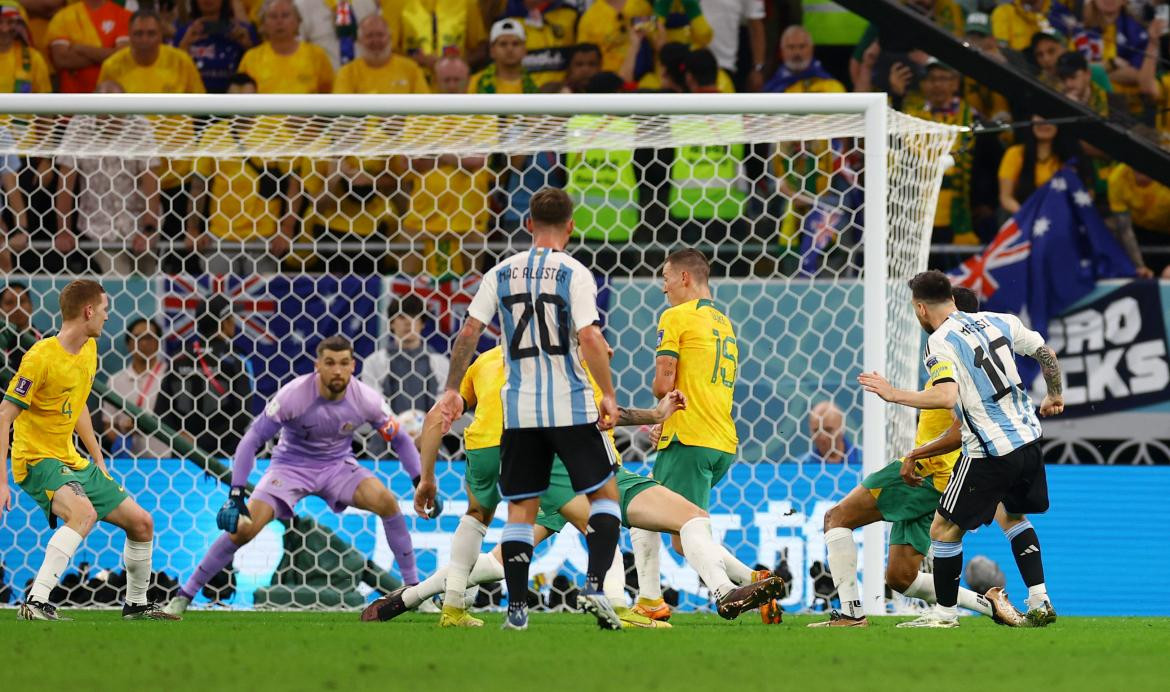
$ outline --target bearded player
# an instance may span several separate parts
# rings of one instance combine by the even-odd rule
[[[731,322],[714,304],[708,281],[710,269],[705,255],[691,248],[670,254],[662,268],[663,290],[671,306],[660,316],[653,391],[657,399],[678,388],[688,397],[688,407],[663,424],[652,474],[657,482],[706,511],[713,487],[725,476],[737,453],[738,439],[732,414],[734,387],[738,370],[738,344]],[[630,529],[640,589],[635,611],[657,620],[670,619],[670,609],[662,599],[659,560],[662,542],[654,530]],[[764,571],[755,572],[720,545],[724,566],[730,578],[739,585],[770,576]],[[759,608],[765,622],[779,622],[779,604],[773,601]],[[671,543],[677,552],[686,555],[680,536],[674,536]]]
[[[857,582],[857,549],[853,530],[880,520],[891,522],[885,579],[890,588],[912,598],[918,598],[932,604],[936,601],[932,575],[920,571],[923,559],[931,547],[930,527],[940,500],[949,482],[959,454],[958,448],[937,453],[938,442],[958,435],[959,423],[950,409],[921,411],[915,438],[916,448],[904,457],[869,475],[841,501],[825,514],[824,525],[828,565],[840,598],[841,611],[833,610],[828,620],[812,623],[808,627],[868,627],[868,621],[863,610]],[[994,587],[982,595],[960,587],[958,605],[991,617],[1000,623],[1015,626],[1023,625],[1023,618],[1011,604],[1002,588]],[[979,311],[978,297],[969,289],[953,288],[955,305],[961,312],[972,313]],[[927,381],[926,388],[934,386],[934,379]]]
[[[467,584],[491,583],[504,578],[500,547],[487,554],[479,554],[479,548],[500,498],[497,486],[499,471],[499,443],[502,433],[502,402],[498,393],[504,381],[502,348],[498,347],[481,354],[467,371],[460,389],[467,409],[474,409],[474,420],[464,432],[468,456],[467,474],[469,509],[456,532],[450,564],[414,587],[403,589],[368,606],[362,618],[388,620],[446,589],[441,626],[479,627],[483,622],[467,614],[463,599]],[[761,578],[736,587],[721,564],[724,549],[712,541],[708,513],[650,479],[618,467],[616,476],[622,524],[680,535],[690,562],[716,597],[718,614],[729,620],[778,596],[784,585],[778,578]],[[537,520],[537,544],[560,530],[568,520],[584,533],[588,526],[589,504],[574,492],[567,471],[559,460],[553,466],[549,489],[542,495]],[[429,412],[420,440],[422,475],[415,498],[415,508],[424,517],[430,500],[435,496],[434,464],[444,422],[437,406]],[[687,406],[685,397],[675,389],[664,396],[655,410],[618,408],[617,425],[659,424]],[[603,589],[626,626],[641,627],[670,626],[624,608],[624,572],[618,559],[606,574]],[[590,376],[596,400],[601,392]],[[608,443],[613,447],[612,432]]]
[[[178,620],[146,599],[152,564],[153,518],[135,502],[109,473],[86,405],[97,368],[97,340],[108,317],[109,299],[99,283],[88,280],[75,280],[63,288],[59,297],[63,325],[57,335],[40,340],[25,354],[0,406],[0,515],[12,506],[6,475],[10,428],[15,424],[13,447],[13,478],[48,516],[50,527],[56,529],[46,545],[45,558],[17,615],[23,620],[63,620],[48,598],[80,545],[99,519],[122,529],[126,535],[123,557],[126,571],[126,602],[121,613],[124,619]],[[93,460],[80,456],[72,442],[75,431]],[[65,525],[56,528],[59,518]]]
[[[205,584],[231,562],[238,549],[252,540],[273,518],[291,519],[296,503],[310,494],[323,498],[335,513],[353,507],[373,512],[381,517],[387,540],[405,583],[416,583],[418,578],[410,535],[395,497],[375,475],[357,463],[352,453],[353,433],[368,422],[386,439],[416,485],[420,469],[417,449],[408,434],[400,429],[380,393],[354,378],[355,362],[352,346],[343,336],[332,336],[318,344],[315,372],[298,377],[281,387],[260,416],[255,419],[235,452],[229,497],[217,514],[216,524],[223,532],[165,610],[176,615],[184,612]],[[279,431],[280,439],[272,454],[271,463],[248,502],[245,487],[258,452]],[[241,515],[251,521],[240,522]]]

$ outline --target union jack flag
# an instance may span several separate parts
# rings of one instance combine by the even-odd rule
[[[1014,217],[1006,222],[992,242],[987,247],[982,254],[970,257],[952,274],[952,282],[956,285],[967,287],[976,292],[982,301],[991,298],[1001,286],[995,275],[995,270],[1026,260],[1031,252],[1031,241],[1021,230]]]
[[[195,277],[180,275],[163,277],[162,304],[168,327],[168,337],[181,340],[193,334],[196,321],[206,302],[217,296],[221,296],[229,301],[238,327],[259,342],[267,344],[275,343],[276,339],[268,330],[268,321],[276,312],[278,302],[267,293],[267,281],[258,275],[244,277],[231,275],[206,275]]]

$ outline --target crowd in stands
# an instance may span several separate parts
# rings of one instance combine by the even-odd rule
[[[1170,189],[1032,113],[1017,112],[1003,95],[916,48],[912,35],[887,36],[833,3],[788,0],[127,0],[0,0],[0,93],[422,93],[809,92],[885,91],[894,107],[919,117],[956,125],[1036,123],[959,138],[939,201],[932,240],[937,244],[979,246],[993,237],[1001,222],[1063,166],[1073,166],[1145,277],[1162,271],[1170,258]],[[516,230],[533,181],[560,183],[583,200],[600,185],[599,167],[608,171],[604,194],[615,213],[580,225],[585,240],[597,243],[595,261],[622,263],[621,246],[652,240],[756,243],[766,255],[799,245],[800,225],[816,198],[834,192],[837,205],[860,204],[832,171],[850,167],[851,153],[822,141],[711,150],[553,155],[317,160],[28,158],[1,155],[0,271],[273,271],[292,266],[314,271],[398,271],[444,275],[472,272],[487,261],[474,239],[508,239]],[[1169,31],[1160,0],[902,0],[988,58],[1019,70],[1159,144],[1170,140],[1170,74],[1163,59]],[[64,142],[107,128],[106,136],[133,138],[150,120],[76,117],[69,123]],[[193,125],[203,143],[249,142],[262,118]],[[354,252],[298,252],[298,244],[311,240],[359,241]],[[418,244],[418,252],[393,258],[379,248],[396,239]],[[266,243],[267,252],[241,252],[236,240]],[[30,238],[52,240],[50,251],[29,252]],[[78,253],[78,241],[96,241],[102,251]],[[840,228],[838,242],[845,245],[861,228]],[[580,115],[572,130],[589,132],[590,120]],[[10,136],[0,120],[0,150]],[[751,263],[728,271],[759,272]]]

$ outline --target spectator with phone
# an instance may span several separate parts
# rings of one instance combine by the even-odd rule
[[[255,28],[252,24],[234,18],[231,0],[190,0],[188,15],[192,20],[179,26],[174,37],[174,45],[191,56],[209,93],[225,93],[231,78],[236,72],[244,53],[260,42]]]

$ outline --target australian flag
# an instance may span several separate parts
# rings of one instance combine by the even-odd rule
[[[1004,225],[982,254],[970,258],[952,272],[952,283],[970,288],[979,295],[984,310],[1017,314],[1046,338],[1049,318],[1063,311],[1092,291],[1099,279],[1135,276],[1136,269],[1095,210],[1092,199],[1072,169],[1065,166],[1046,184],[1038,189]]]

